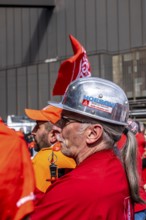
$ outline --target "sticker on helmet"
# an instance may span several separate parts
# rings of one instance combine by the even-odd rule
[[[112,103],[108,101],[102,100],[104,99],[95,98],[91,96],[87,96],[85,94],[82,102],[82,105],[87,106],[91,108],[98,109],[98,110],[106,112],[111,114],[113,110],[113,108],[115,104],[116,103]]]

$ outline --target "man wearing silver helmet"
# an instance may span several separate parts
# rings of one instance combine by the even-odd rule
[[[49,103],[63,109],[61,119],[54,128],[58,139],[61,143],[62,147],[61,151],[66,155],[75,159],[77,166],[73,171],[61,178],[50,187],[36,208],[30,219],[71,220],[79,219],[82,220],[133,220],[133,202],[142,202],[138,190],[138,180],[135,161],[136,153],[135,140],[129,131],[127,135],[127,143],[122,152],[117,152],[116,147],[116,143],[120,138],[125,127],[128,116],[129,108],[128,100],[124,92],[120,87],[113,83],[103,79],[89,77],[91,78],[84,78],[73,81],[68,87],[61,103]]]

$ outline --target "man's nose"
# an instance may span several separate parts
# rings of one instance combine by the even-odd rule
[[[34,135],[36,134],[37,130],[37,126],[38,128],[37,124],[33,129],[31,133]]]

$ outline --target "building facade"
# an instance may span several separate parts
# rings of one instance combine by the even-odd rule
[[[70,33],[85,47],[91,66],[92,76],[102,77],[113,81],[124,89],[130,101],[130,108],[134,117],[138,117],[145,118],[146,114],[146,0],[60,0],[52,1],[39,0],[33,1],[21,0],[0,0],[0,104],[0,115],[4,120],[9,115],[24,115],[24,108],[30,108],[39,109],[47,105],[47,100],[61,101],[61,96],[52,96],[52,91],[58,72],[61,62],[73,55],[71,44],[69,38]],[[48,58],[49,62],[45,62]]]

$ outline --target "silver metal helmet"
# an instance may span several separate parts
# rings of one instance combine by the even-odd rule
[[[62,102],[57,104],[58,103],[49,102],[49,104],[53,105],[68,111],[78,113],[85,116],[90,117],[90,118],[108,122],[114,124],[123,125],[127,125],[127,121],[129,113],[129,105],[127,97],[123,90],[117,85],[114,83],[110,81],[103,79],[95,77],[90,77],[86,78],[81,78],[76,80],[69,84],[68,88],[67,88],[62,100]]]

